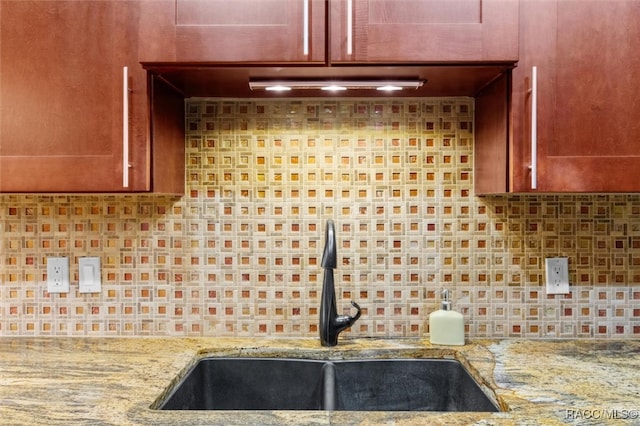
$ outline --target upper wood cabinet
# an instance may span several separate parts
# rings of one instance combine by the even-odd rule
[[[291,62],[310,63],[325,63],[325,2],[316,0],[161,0],[142,2],[141,27],[141,62],[207,62],[222,63],[226,62],[275,63]]]
[[[514,62],[518,60],[518,0],[332,0],[330,4],[330,59],[332,63],[350,62],[379,63],[409,62],[414,63],[464,62]]]
[[[156,184],[153,173],[167,172],[152,169],[153,156],[162,155],[162,150],[152,146],[153,142],[150,136],[150,110],[148,101],[147,74],[139,64],[137,46],[138,4],[134,2],[106,1],[84,2],[54,1],[1,1],[0,13],[0,192],[120,192],[151,191],[180,193],[184,191],[184,174],[179,182]],[[184,139],[173,141],[184,149]]]
[[[640,103],[635,98],[640,89],[640,1],[624,0],[612,2],[576,0],[547,1],[523,0],[521,4],[520,41],[520,60],[513,72],[511,82],[499,81],[476,99],[476,192],[480,194],[509,192],[640,192]],[[533,85],[537,107],[532,115],[534,96]],[[537,138],[532,138],[532,128],[536,130]],[[534,83],[533,66],[537,75]]]
[[[518,0],[221,0],[159,0],[143,3],[141,52],[143,62],[292,64],[371,63],[513,62],[518,59]]]

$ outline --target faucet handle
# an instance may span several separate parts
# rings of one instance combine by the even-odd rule
[[[357,312],[355,316],[353,317],[352,318],[352,323],[356,321],[361,315],[361,309],[359,305],[356,302],[352,301],[351,300],[351,304],[355,309],[356,307]]]
[[[335,322],[340,328],[340,330],[350,327],[361,315],[361,309],[359,305],[355,302],[351,301],[352,306],[356,308],[357,312],[355,316],[351,317],[352,316],[345,315],[339,316],[335,318]]]

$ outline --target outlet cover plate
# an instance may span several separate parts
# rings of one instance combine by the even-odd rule
[[[99,257],[81,257],[79,260],[79,293],[101,293],[101,282],[100,259]]]
[[[568,257],[555,257],[553,258],[546,258],[546,286],[547,294],[566,294],[570,293],[569,284],[568,261]]]
[[[69,279],[69,259],[66,257],[47,257],[47,291],[50,293],[68,293],[70,288]]]

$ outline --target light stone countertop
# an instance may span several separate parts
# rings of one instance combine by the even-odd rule
[[[0,423],[14,425],[30,424],[65,425],[328,425],[463,425],[474,424],[487,425],[620,424],[640,424],[640,341],[560,340],[486,340],[474,341],[462,347],[431,346],[426,340],[410,339],[341,339],[335,348],[322,348],[317,339],[161,338],[24,338],[2,337],[0,341]],[[509,410],[498,413],[261,411],[160,411],[150,408],[176,377],[199,358],[206,355],[259,356],[326,358],[420,357],[455,358],[467,365],[478,381],[494,390],[499,404]]]

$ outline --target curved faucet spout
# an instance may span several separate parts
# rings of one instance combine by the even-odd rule
[[[325,233],[325,244],[321,264],[322,268],[329,268],[333,269],[337,268],[337,246],[336,241],[335,226],[333,220],[329,219],[326,226]]]
[[[361,310],[359,305],[352,301],[352,306],[356,308],[357,312],[353,317],[346,315],[337,315],[335,289],[333,270],[337,265],[336,241],[334,224],[332,220],[328,220],[325,235],[326,240],[323,254],[322,265],[324,269],[324,275],[321,299],[320,316],[320,322],[319,327],[321,344],[324,346],[337,346],[338,334],[345,329],[351,326],[361,315]]]

